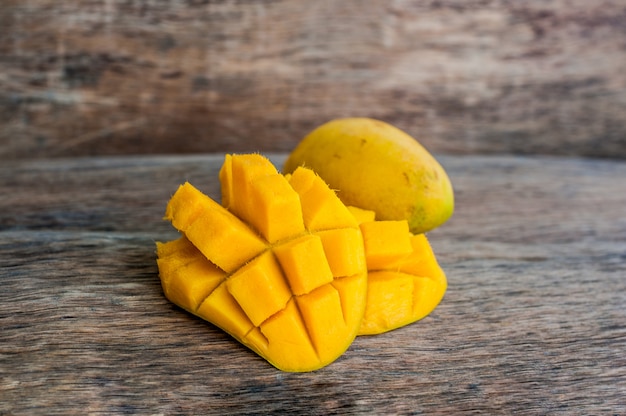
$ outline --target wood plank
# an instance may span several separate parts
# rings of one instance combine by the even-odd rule
[[[440,157],[456,186],[458,209],[451,221],[428,235],[451,283],[445,299],[432,315],[417,323],[384,335],[358,338],[340,360],[317,372],[302,374],[281,373],[217,329],[171,305],[162,295],[155,266],[154,241],[176,235],[161,218],[166,200],[180,182],[187,179],[215,197],[219,191],[215,176],[223,155],[16,161],[0,166],[0,334],[0,413],[49,415],[97,413],[188,414],[265,413],[303,414],[417,414],[622,414],[626,412],[626,318],[626,280],[625,163],[581,159],[489,157]],[[284,155],[271,155],[278,164]]]
[[[0,14],[0,158],[49,156],[226,151],[288,151],[311,129],[332,118],[364,115],[384,119],[416,136],[432,151],[453,153],[506,153],[578,155],[626,158],[626,78],[624,48],[626,37],[626,2],[622,0],[568,0],[512,2],[474,0],[418,1],[412,0],[390,3],[386,0],[329,2],[287,1],[72,1],[68,2],[4,0]]]
[[[449,238],[464,239],[478,238],[507,242],[553,242],[603,238],[620,240],[626,233],[622,202],[624,202],[624,163],[589,159],[568,159],[549,157],[505,157],[480,156],[462,157],[438,155],[438,159],[452,178],[456,196],[456,213],[445,227],[438,229],[437,233],[452,233]],[[166,202],[180,184],[189,181],[216,200],[220,198],[220,190],[217,175],[224,157],[222,153],[192,156],[132,157],[5,161],[0,168],[0,213],[0,230],[17,228],[107,231],[146,231],[165,232],[171,228],[162,219]],[[267,153],[277,166],[281,166],[285,156],[277,153]]]

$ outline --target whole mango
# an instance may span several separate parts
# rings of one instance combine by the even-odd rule
[[[373,211],[379,220],[407,220],[412,234],[419,234],[434,229],[448,220],[454,211],[454,198],[452,185],[446,172],[434,157],[415,139],[403,131],[385,122],[369,118],[344,118],[330,121],[320,126],[307,135],[288,156],[283,168],[284,173],[290,173],[300,166],[311,168],[333,189],[344,203]]]

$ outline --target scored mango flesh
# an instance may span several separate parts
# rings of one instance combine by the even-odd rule
[[[157,243],[157,259],[163,291],[170,301],[223,329],[278,368],[285,371],[312,371],[331,363],[346,350],[356,335],[371,335],[386,332],[422,319],[439,304],[447,288],[446,278],[424,234],[412,235],[407,221],[377,221],[373,211],[343,205],[334,192],[312,171],[301,167],[292,174],[280,175],[268,160],[258,154],[248,155],[227,155],[219,175],[222,188],[222,205],[216,202],[188,183],[181,185],[168,203],[165,217],[183,234],[179,239],[165,243]]]
[[[165,216],[182,235],[179,239],[164,243],[157,243],[157,259],[162,286],[166,297],[175,304],[223,329],[276,367],[284,371],[311,371],[322,367],[337,359],[349,346],[358,333],[364,313],[367,294],[367,274],[364,243],[358,222],[348,209],[318,176],[309,169],[299,168],[288,176],[281,175],[267,159],[257,154],[227,155],[219,175],[222,188],[222,205],[216,202],[189,183],[181,185],[168,203]]]
[[[358,335],[373,335],[389,331],[407,325],[423,318],[433,311],[442,299],[447,288],[447,280],[424,234],[414,235],[410,233],[407,221],[375,221],[374,212],[352,207],[348,207],[359,222],[364,241],[368,275],[368,284],[366,308]]]

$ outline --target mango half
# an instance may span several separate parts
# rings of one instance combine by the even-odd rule
[[[168,203],[165,216],[182,235],[179,239],[164,243],[157,243],[157,262],[164,294],[169,300],[188,311],[220,327],[280,370],[292,372],[314,371],[332,362],[345,352],[358,333],[364,313],[367,294],[367,272],[363,239],[359,225],[354,216],[322,179],[309,169],[299,167],[289,176],[280,175],[267,159],[257,154],[227,155],[220,173],[222,188],[222,205],[216,202],[189,183],[180,186]]]
[[[303,165],[318,173],[331,188],[337,190],[337,194],[345,204],[374,211],[379,220],[407,220],[412,234],[419,234],[432,230],[447,221],[454,212],[454,198],[452,185],[446,172],[434,157],[415,139],[403,131],[383,121],[367,118],[346,118],[329,121],[315,129],[302,139],[284,163],[283,171],[288,173]]]
[[[414,235],[409,232],[407,220],[375,221],[375,214],[371,211],[364,210],[354,207],[348,207],[359,222],[364,241],[366,261],[368,270],[368,283],[366,308],[358,335],[375,335],[393,330],[420,320],[432,312],[442,300],[447,288],[447,279],[434,254],[425,234]]]

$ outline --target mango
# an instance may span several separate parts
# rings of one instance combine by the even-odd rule
[[[347,350],[359,331],[364,314],[367,294],[367,270],[364,245],[359,222],[322,179],[308,168],[298,168],[289,176],[280,175],[269,160],[257,154],[227,155],[219,175],[222,187],[222,205],[216,202],[189,183],[182,184],[167,203],[165,217],[182,234],[178,240],[157,244],[157,262],[164,294],[171,302],[221,328],[280,370],[292,372],[313,371],[331,363]]]
[[[312,169],[334,190],[345,204],[374,211],[379,220],[407,220],[412,234],[422,234],[439,226],[450,218],[454,210],[454,197],[452,185],[446,172],[434,157],[415,139],[403,131],[385,122],[368,118],[346,118],[329,121],[315,129],[302,139],[284,162],[283,173],[289,173],[302,166]]]
[[[447,288],[447,280],[444,272],[438,263],[425,234],[414,235],[408,231],[408,224],[406,220],[398,221],[375,221],[374,213],[354,207],[348,207],[360,223],[360,227],[364,241],[365,254],[368,271],[368,282],[366,308],[358,335],[374,335],[390,331],[415,322],[430,314],[442,300]]]
[[[371,335],[386,332],[414,322],[429,314],[443,298],[448,283],[424,234],[412,235],[407,220],[377,220],[375,211],[345,205],[321,178],[309,168],[299,167],[289,174],[282,176],[266,158],[258,154],[226,155],[219,177],[222,187],[222,200],[219,204],[189,183],[182,184],[168,202],[164,216],[181,234],[180,238],[166,243],[157,242],[157,263],[164,294],[171,302],[221,328],[279,369],[292,372],[313,371],[333,362],[346,350],[357,335]]]

